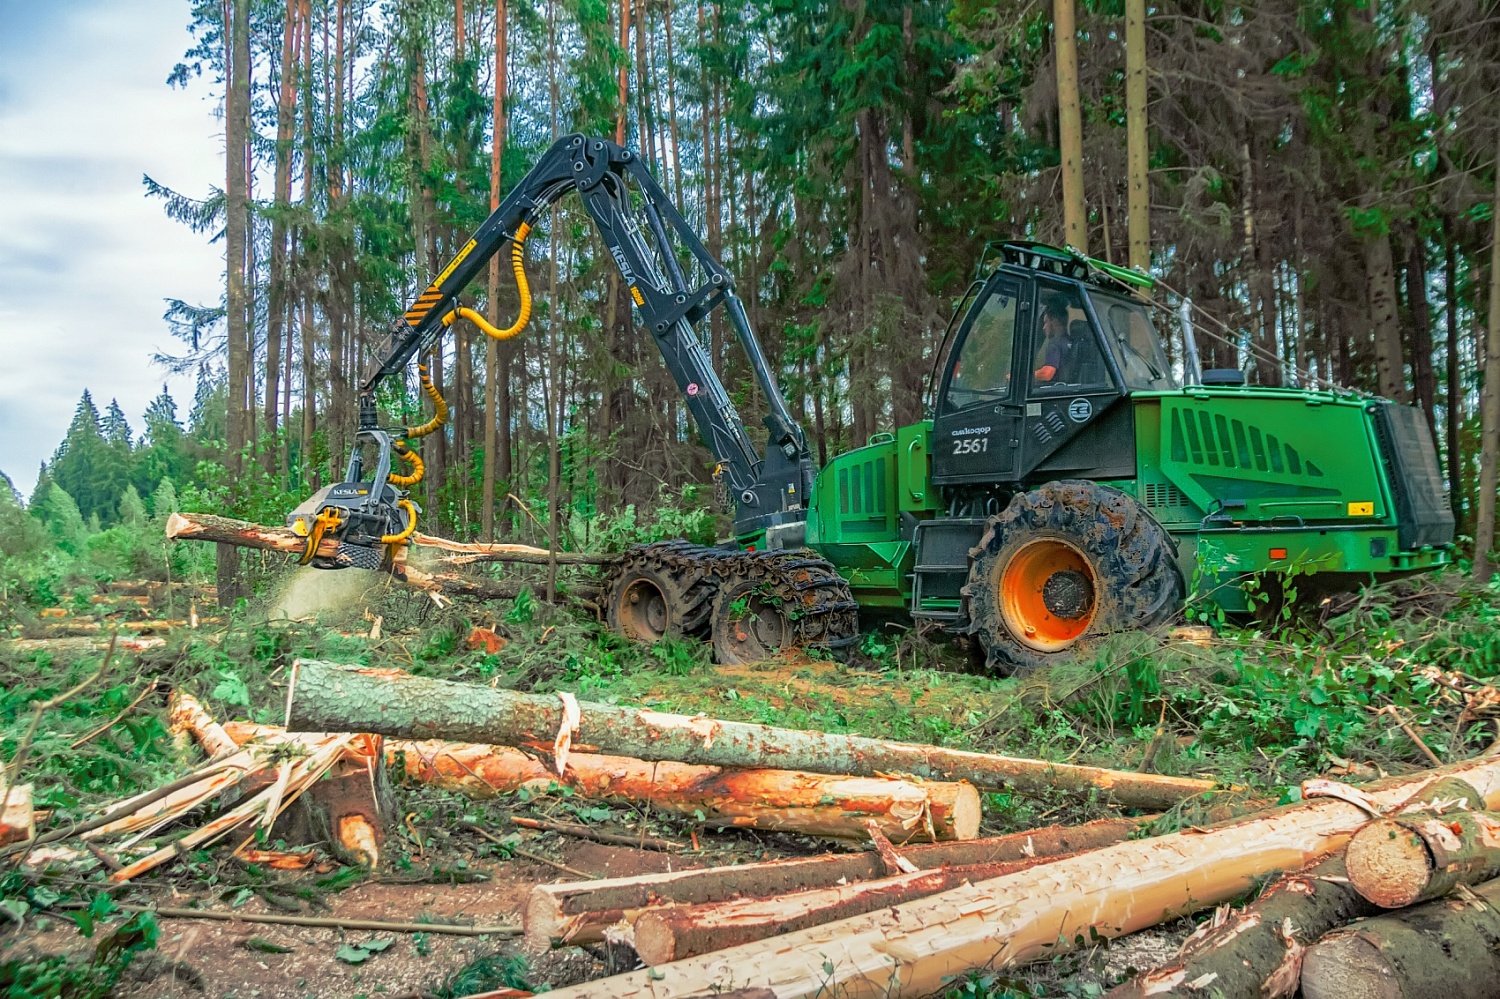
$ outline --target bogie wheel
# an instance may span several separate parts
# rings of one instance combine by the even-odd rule
[[[795,643],[797,630],[793,621],[789,620],[780,602],[768,593],[762,582],[751,580],[738,580],[721,587],[716,597],[711,618],[711,638],[717,662],[722,665],[746,665],[768,659],[784,647]]]
[[[654,643],[666,637],[682,637],[701,624],[701,614],[691,613],[682,587],[661,567],[649,565],[632,565],[614,576],[607,584],[605,612],[609,628],[624,637],[644,643]],[[696,621],[685,620],[685,615],[700,618]]]
[[[1184,589],[1170,536],[1134,499],[1119,490],[1088,481],[1059,480],[1015,496],[1005,510],[991,519],[978,547],[971,551],[969,579],[964,589],[973,634],[990,669],[1004,674],[1087,656],[1107,633],[1153,628],[1174,616],[1182,606]]]

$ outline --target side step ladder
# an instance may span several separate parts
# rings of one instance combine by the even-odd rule
[[[920,522],[915,526],[914,543],[916,558],[913,574],[911,615],[916,619],[955,624],[966,621],[961,592],[969,573],[969,550],[978,544],[987,523],[985,518],[941,518]]]

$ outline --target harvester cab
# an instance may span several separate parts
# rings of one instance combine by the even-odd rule
[[[1008,243],[1001,245],[1001,264],[985,280],[954,338],[937,395],[932,434],[943,443],[932,451],[933,481],[956,487],[1025,480],[1044,467],[1059,474],[1086,472],[1091,479],[1133,475],[1130,452],[1131,423],[1116,405],[1132,391],[1178,388],[1147,304],[1134,294],[1143,280],[1127,271],[1104,272],[1088,260],[1040,244]]]

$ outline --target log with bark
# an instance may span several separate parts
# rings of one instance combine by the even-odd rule
[[[1368,919],[1326,935],[1306,953],[1301,970],[1301,990],[1306,999],[1493,999],[1500,996],[1500,882],[1492,881],[1471,890],[1466,888],[1451,897]]]
[[[521,584],[496,581],[452,571],[457,568],[479,562],[506,562],[537,565],[549,565],[554,555],[546,550],[523,545],[463,543],[416,533],[393,567],[392,577],[415,588],[434,593],[492,599],[513,599],[522,588]],[[262,525],[204,514],[174,513],[168,520],[165,531],[169,540],[194,540],[301,555],[307,542],[287,528]],[[562,552],[556,553],[557,564],[608,564],[612,557]],[[338,543],[327,538],[320,543],[317,555],[329,558],[337,556]],[[413,550],[431,553],[420,568],[409,564],[405,554]],[[594,589],[585,585],[571,587],[575,595],[587,597]]]
[[[932,780],[964,780],[984,788],[1007,786],[1021,792],[1056,791],[1103,792],[1125,806],[1157,809],[1215,789],[1213,781],[1121,771],[752,724],[600,704],[579,704],[580,720],[570,738],[609,753],[645,760],[663,760],[702,765],[750,768],[772,765],[820,773],[859,776],[906,774]],[[507,745],[553,744],[567,717],[563,698],[528,694],[301,659],[296,664],[287,714],[292,728],[310,731],[368,731],[406,739],[436,738]]]
[[[582,882],[537,885],[528,902],[525,918],[527,945],[535,947],[566,943],[579,944],[600,942],[609,926],[632,923],[644,909],[660,903],[687,905],[723,902],[740,897],[765,897],[880,878],[890,873],[874,851],[839,854]],[[902,855],[920,868],[1002,863],[1054,857],[1117,843],[1145,828],[1154,817],[1098,820],[1081,826],[1051,826],[998,837],[902,847]]]
[[[686,906],[657,906],[641,911],[632,926],[631,941],[640,959],[649,965],[662,964],[869,912],[964,885],[1022,871],[1057,858],[1038,857],[1013,861],[926,870],[851,884],[789,893],[766,898],[748,898]]]
[[[1379,819],[1368,824],[1353,837],[1347,850],[1346,863],[1351,886],[1365,899],[1383,908],[1400,908],[1439,898],[1461,884],[1477,884],[1500,876],[1500,814],[1483,811],[1448,810],[1415,812]]]
[[[1480,792],[1489,806],[1500,804],[1500,759],[1484,758],[1425,773],[1362,796],[1360,805],[1335,797],[1314,797],[1265,815],[1213,827],[1118,844],[937,895],[761,941],[556,991],[549,999],[682,999],[725,987],[767,987],[781,999],[804,999],[836,993],[844,999],[897,999],[934,993],[971,968],[1006,968],[1137,931],[1188,912],[1221,903],[1246,892],[1270,872],[1300,867],[1338,851],[1367,819],[1367,808],[1386,813],[1441,776],[1458,774]]]
[[[756,828],[838,838],[868,839],[864,823],[875,818],[882,833],[900,842],[936,840],[973,840],[981,819],[979,794],[973,786],[962,782],[911,781],[888,778],[854,778],[772,769],[741,770],[663,763],[589,753],[568,753],[562,775],[544,762],[511,747],[431,741],[391,741],[386,744],[387,763],[409,779],[475,798],[488,798],[522,789],[544,792],[551,786],[568,787],[584,798],[629,802],[649,802],[654,811],[697,818],[711,826]],[[230,722],[226,727],[229,737],[240,744],[254,738],[273,740],[285,736],[281,729]]]
[[[1208,993],[1229,999],[1272,999],[1296,992],[1301,960],[1307,948],[1323,934],[1358,917],[1375,914],[1379,909],[1361,897],[1350,884],[1343,854],[1336,854],[1307,869],[1284,875],[1253,902],[1236,912],[1225,910],[1188,938],[1174,962],[1143,974],[1109,992],[1109,999],[1195,999]],[[1400,806],[1422,810],[1436,803],[1482,808],[1483,801],[1473,786],[1454,777],[1433,781]],[[1400,783],[1401,777],[1366,786],[1368,790]]]

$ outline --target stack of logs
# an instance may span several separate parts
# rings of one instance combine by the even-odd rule
[[[1500,995],[1500,881],[1500,833],[1500,757],[1491,756],[1356,788],[1330,781],[1308,781],[1298,802],[1167,835],[1135,838],[1141,820],[1119,820],[996,838],[536,888],[526,911],[526,937],[538,946],[606,939],[630,941],[649,968],[557,991],[554,999],[687,999],[725,991],[766,988],[779,999],[810,999],[833,991],[856,998],[931,995],[968,969],[1012,967],[1223,905],[1186,943],[1177,961],[1116,988],[1112,996],[1310,997]],[[527,746],[555,733],[615,751],[628,745],[644,758],[722,765],[760,754],[854,774],[876,769],[939,778],[965,777],[984,787],[1105,787],[1136,805],[1171,794],[1129,775],[969,753],[594,705],[309,662],[300,663],[288,714],[296,727],[374,732],[405,738],[476,738]],[[1292,871],[1237,913],[1226,906],[1282,871]]]

